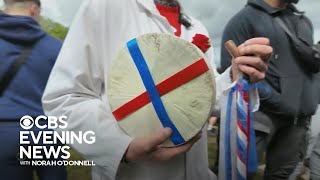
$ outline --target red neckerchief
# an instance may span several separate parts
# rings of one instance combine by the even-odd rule
[[[155,3],[156,7],[161,15],[167,19],[171,26],[175,28],[176,30],[175,35],[179,37],[180,37],[181,33],[181,24],[179,22],[180,10],[179,6],[172,7],[168,6],[162,5]]]

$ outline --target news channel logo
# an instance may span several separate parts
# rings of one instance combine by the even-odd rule
[[[58,128],[65,129],[68,127],[67,118],[67,116],[61,116],[57,117],[53,116],[46,116],[42,115],[35,118],[32,117],[28,115],[24,115],[20,120],[20,124],[21,128],[25,130],[29,130],[35,127],[42,130],[46,129],[50,129],[53,130]],[[44,122],[46,123],[43,123]]]
[[[30,116],[26,115],[27,116],[23,116],[20,120],[20,124],[21,128],[23,128],[25,130],[30,130],[32,127],[33,129],[33,127],[35,123],[34,119]]]

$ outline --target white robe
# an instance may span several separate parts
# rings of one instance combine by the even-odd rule
[[[108,75],[109,68],[120,48],[124,46],[127,41],[146,33],[155,32],[174,34],[174,30],[165,18],[159,14],[152,0],[86,0],[76,16],[48,82],[43,98],[43,106],[47,115],[58,116],[64,115],[68,116],[68,131],[86,131],[91,130],[96,133],[96,141],[94,145],[76,144],[72,146],[87,159],[93,160],[97,166],[92,169],[93,179],[114,180],[200,180],[215,179],[215,175],[208,170],[207,141],[206,132],[203,136],[188,153],[177,157],[167,162],[144,162],[124,164],[119,164],[122,157],[132,139],[122,132],[112,114],[110,109],[105,91],[105,86],[104,82]],[[196,33],[209,36],[205,27],[199,22],[192,18],[192,27],[186,29],[183,25],[181,38],[191,42]],[[221,89],[226,89],[230,84],[229,70],[217,78],[217,98],[222,94]],[[213,58],[212,47],[207,54],[209,59]]]

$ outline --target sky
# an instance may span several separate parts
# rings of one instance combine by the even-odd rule
[[[219,46],[222,33],[225,26],[229,19],[241,9],[245,5],[247,0],[184,0],[180,0],[181,3],[188,15],[190,15],[200,20],[207,28],[209,30],[213,45],[214,45],[216,55],[220,51]],[[74,17],[79,7],[84,0],[42,0],[43,7],[42,14],[43,15],[48,17],[67,26],[71,24]],[[318,41],[320,40],[320,20],[319,16],[320,0],[300,0],[298,6],[300,10],[306,11],[306,15],[311,19],[314,25],[315,29],[315,40]],[[219,62],[219,56],[214,56],[217,57],[215,62]],[[0,0],[1,5],[3,0]]]
[[[220,47],[221,36],[224,28],[229,19],[235,14],[246,4],[247,0],[184,0],[180,0],[181,3],[188,15],[190,15],[200,20],[207,28],[210,34],[212,41],[215,53],[215,62],[218,64],[220,61],[219,55],[220,53]],[[63,24],[69,27],[79,7],[84,0],[42,0],[43,8],[42,15],[46,16],[54,20]],[[320,40],[320,20],[319,16],[320,0],[300,0],[298,6],[300,10],[306,11],[306,15],[311,19],[314,25],[315,29],[315,40],[318,41]]]
[[[192,16],[196,18],[202,22],[207,28],[210,33],[215,53],[215,61],[218,65],[220,60],[219,56],[220,52],[220,47],[221,36],[224,28],[229,19],[235,14],[246,4],[247,0],[180,0],[181,3],[185,10],[187,14]],[[52,19],[66,26],[70,26],[75,15],[83,0],[42,0],[43,7],[42,14],[43,15]],[[319,14],[320,4],[320,0],[300,0],[298,7],[300,10],[305,11],[307,16],[310,18],[313,23],[315,31],[315,40],[316,42],[320,41],[320,21]],[[0,0],[0,7],[3,6],[3,0]]]

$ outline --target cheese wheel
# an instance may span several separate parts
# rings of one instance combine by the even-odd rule
[[[166,34],[152,33],[154,34],[145,34],[135,39],[145,61],[154,83],[158,88],[169,89],[164,95],[158,90],[163,105],[171,123],[175,126],[176,130],[181,135],[185,142],[175,143],[170,138],[162,145],[166,147],[172,147],[183,144],[193,138],[196,134],[200,132],[210,116],[215,100],[215,82],[213,72],[203,52],[191,43],[174,36]],[[155,107],[139,72],[139,68],[135,63],[134,59],[130,50],[125,46],[119,51],[113,64],[112,64],[106,84],[106,88],[109,104],[120,126],[126,134],[132,137],[147,137],[152,135],[165,126],[159,118]],[[125,112],[133,106],[141,105],[143,98],[138,99],[144,94],[144,101],[149,101],[135,111],[127,113],[120,118],[115,114],[121,111]],[[185,78],[204,68],[208,68],[194,77]],[[188,79],[188,81],[179,85],[178,87],[173,87],[177,84],[181,83],[182,79]],[[128,105],[130,101],[132,105]],[[201,63],[201,66],[196,65]],[[172,77],[176,78],[170,79]]]

